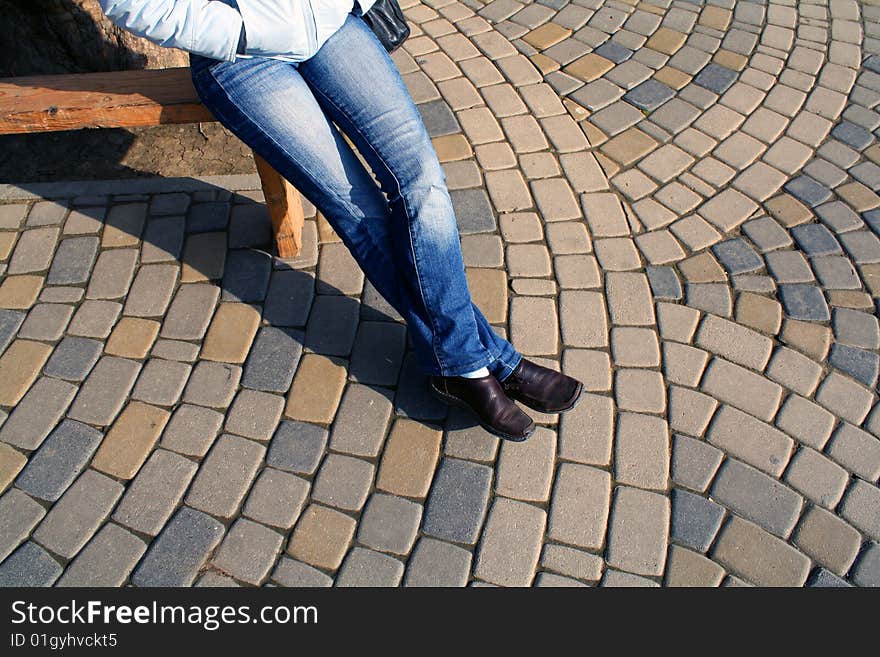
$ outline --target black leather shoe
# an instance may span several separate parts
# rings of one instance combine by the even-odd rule
[[[549,413],[569,410],[575,406],[583,393],[583,384],[578,380],[522,358],[519,364],[514,370],[500,385],[510,398],[517,400],[535,410]]]
[[[470,409],[476,414],[482,427],[492,434],[511,441],[524,441],[535,431],[535,425],[532,419],[507,396],[496,378],[491,374],[480,378],[448,377],[430,376],[430,385],[434,393],[442,399]]]

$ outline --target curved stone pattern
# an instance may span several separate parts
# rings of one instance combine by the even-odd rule
[[[530,357],[580,377],[588,391],[574,412],[536,417],[541,427],[526,444],[502,443],[430,397],[412,360],[404,326],[362,275],[324,219],[310,210],[303,255],[286,263],[267,256],[268,225],[255,178],[239,177],[208,184],[59,185],[37,195],[14,190],[0,207],[0,491],[0,583],[28,585],[476,585],[880,585],[880,411],[875,408],[880,333],[876,315],[880,258],[880,150],[874,134],[880,124],[880,8],[856,2],[679,1],[403,2],[414,33],[394,58],[432,134],[455,203],[471,290],[492,323]]]

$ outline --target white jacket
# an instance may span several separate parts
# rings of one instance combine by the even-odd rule
[[[237,0],[239,11],[220,0],[99,0],[103,11],[114,24],[163,46],[173,47],[214,59],[234,61],[243,23],[246,31],[246,55],[270,57],[297,62],[310,58],[343,23],[356,2],[360,5],[362,13],[366,13],[376,0]]]

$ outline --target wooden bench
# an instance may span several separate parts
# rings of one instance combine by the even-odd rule
[[[171,69],[24,77],[0,79],[0,134],[16,134],[70,130],[86,128],[119,128],[216,121],[210,112],[202,105],[192,84],[188,67]],[[255,152],[255,159],[271,221],[278,255],[283,258],[296,257],[302,246],[303,208],[300,193]]]

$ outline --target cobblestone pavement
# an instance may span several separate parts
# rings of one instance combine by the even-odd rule
[[[540,428],[527,443],[502,443],[429,397],[410,356],[404,327],[365,280],[323,219],[311,210],[304,253],[293,262],[274,261],[265,251],[270,235],[256,180],[174,181],[8,188],[1,212],[0,404],[8,413],[0,433],[0,583],[34,585],[469,585],[880,585],[880,409],[877,405],[880,189],[880,7],[844,0],[801,2],[547,0],[543,2],[405,1],[414,34],[394,57],[431,131],[454,198],[472,293],[487,315],[525,354],[581,377],[589,391],[574,412],[537,417]]]

